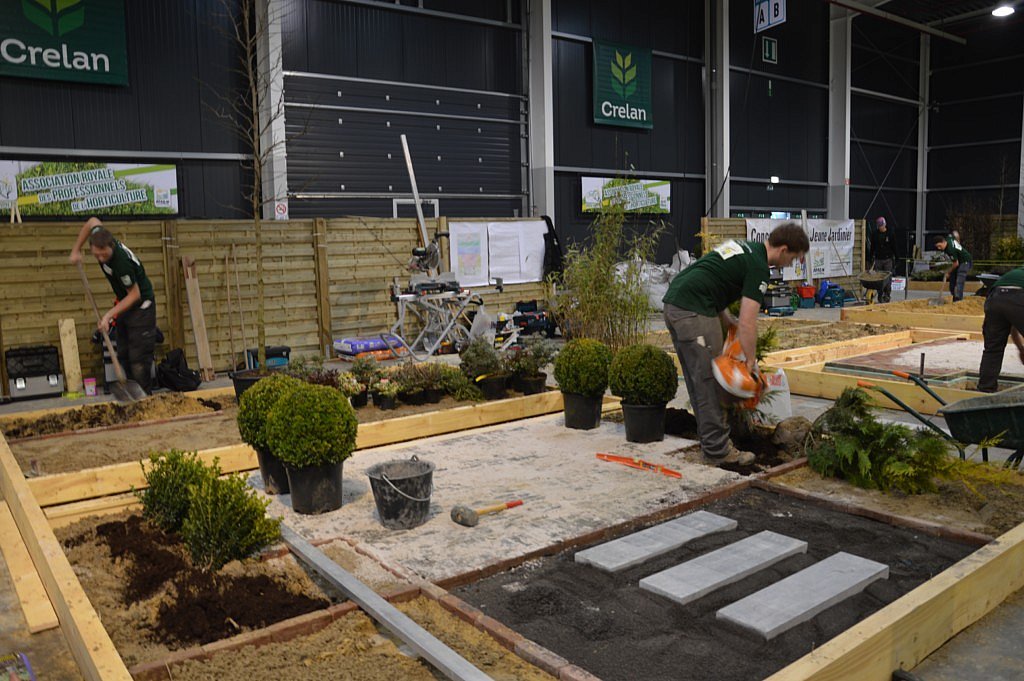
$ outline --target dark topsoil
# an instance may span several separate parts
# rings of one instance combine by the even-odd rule
[[[788,454],[771,441],[772,428],[758,427],[758,432],[747,434],[732,433],[733,442],[738,449],[754,453],[756,457],[755,464],[748,466],[733,464],[722,464],[722,468],[744,475],[759,473],[792,460],[796,457],[802,456],[802,451]],[[664,433],[692,440],[699,441],[696,419],[687,409],[667,408]]]
[[[718,681],[762,679],[799,658],[911,590],[974,550],[970,547],[877,522],[816,507],[791,498],[750,489],[704,508],[739,521],[738,530],[700,539],[645,564],[614,575],[573,562],[573,551],[535,561],[455,591],[459,596],[534,641],[607,681],[714,679]],[[715,611],[841,550],[889,565],[890,578],[873,583],[864,591],[765,643],[749,632],[716,620]],[[808,553],[793,557],[684,606],[638,588],[639,579],[766,529],[808,541]]]

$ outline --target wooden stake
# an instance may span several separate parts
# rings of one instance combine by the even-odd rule
[[[3,341],[2,322],[2,315],[0,315],[0,394],[7,398],[9,395],[9,379],[7,371],[5,350]]]
[[[63,362],[66,390],[70,393],[83,392],[83,383],[75,321],[71,319],[61,319],[58,323]]]
[[[6,502],[0,501],[0,546],[30,633],[34,633],[58,627],[59,622],[12,515]]]
[[[237,369],[237,356],[235,344],[232,307],[229,262],[229,255],[225,253],[224,262],[224,276],[228,314],[228,324],[230,340],[231,364],[231,370]]]
[[[246,369],[253,369],[252,362],[248,350],[249,346],[247,340],[245,319],[244,302],[241,295],[240,280],[234,242],[231,245],[231,255],[234,267],[235,284],[239,309],[239,314],[243,347],[243,355],[245,359],[245,365]]]
[[[190,312],[200,368],[201,376],[204,381],[212,381],[215,377],[208,341],[198,278],[196,271],[194,259],[183,255],[182,261]]]

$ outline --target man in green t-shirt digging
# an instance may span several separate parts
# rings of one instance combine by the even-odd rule
[[[70,255],[70,263],[77,265],[82,261],[82,248],[88,239],[92,254],[98,261],[117,298],[115,305],[103,315],[97,327],[108,333],[112,320],[116,317],[116,335],[118,360],[128,370],[130,378],[137,382],[147,394],[151,394],[151,382],[156,336],[156,307],[153,287],[140,261],[128,247],[116,240],[97,218],[92,217],[83,225]]]
[[[737,300],[741,300],[737,335],[749,370],[756,372],[756,322],[769,281],[770,267],[785,268],[809,251],[809,240],[803,229],[795,223],[788,223],[775,228],[768,237],[767,245],[759,242],[730,240],[717,246],[709,253],[679,273],[673,280],[664,298],[664,318],[680,361],[705,460],[716,465],[723,463],[749,465],[756,459],[752,453],[738,450],[732,443],[721,405],[719,388],[713,374],[712,361],[723,349],[723,323],[727,328],[738,324],[727,308]]]
[[[1007,341],[1010,337],[1016,346],[1022,363],[1024,363],[1024,338],[1020,332],[1024,327],[1024,266],[1012,270],[1001,276],[990,289],[985,299],[983,329],[984,348],[979,370],[978,390],[984,392],[996,392],[1003,362]]]
[[[951,268],[944,274],[944,282],[948,280],[949,290],[955,303],[963,299],[966,279],[972,268],[972,256],[961,244],[954,234],[937,238],[934,246],[953,260]]]

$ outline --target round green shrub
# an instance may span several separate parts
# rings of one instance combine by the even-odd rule
[[[282,396],[291,392],[303,384],[302,380],[282,374],[273,374],[261,379],[244,393],[241,399],[236,420],[242,440],[256,449],[267,449],[268,445],[265,426],[270,411]]]
[[[215,477],[205,478],[191,488],[191,503],[181,529],[182,539],[190,553],[194,565],[204,572],[215,571],[230,561],[246,557],[280,538],[280,520],[266,517],[269,499],[262,499],[247,485],[243,476],[232,475],[222,479]]]
[[[357,428],[357,420],[350,403],[340,392],[324,386],[304,385],[284,395],[272,409],[267,419],[266,430],[268,444],[275,455],[285,463],[297,467],[309,467],[341,462],[350,456],[355,447]]]
[[[205,480],[216,479],[220,472],[217,460],[208,466],[194,452],[188,453],[177,449],[164,452],[154,452],[149,457],[149,466],[142,464],[143,472],[147,485],[146,489],[132,490],[143,506],[143,516],[166,533],[179,531],[190,507],[193,488]]]
[[[569,341],[555,359],[554,376],[562,392],[594,397],[602,396],[608,384],[608,373],[612,358],[612,352],[608,346],[597,340],[583,338]]]
[[[651,345],[642,344],[628,347],[619,351],[612,362],[609,371],[609,385],[613,394],[622,398],[624,404],[635,405],[658,405],[666,403],[675,397],[678,384],[678,377],[675,365],[670,357],[665,351]]]

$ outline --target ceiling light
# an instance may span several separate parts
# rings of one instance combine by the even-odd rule
[[[992,15],[998,17],[1004,17],[1012,15],[1015,11],[1014,7],[1009,5],[1002,5],[992,10]]]
[[[779,176],[770,176],[770,182],[774,184],[776,184],[780,182],[780,180]]]

